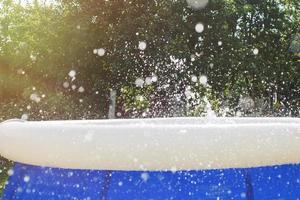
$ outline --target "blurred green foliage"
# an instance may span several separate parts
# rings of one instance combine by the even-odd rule
[[[169,1],[151,2],[144,0],[132,1],[78,0],[61,0],[52,5],[46,5],[36,2],[25,6],[10,0],[2,0],[0,15],[1,22],[0,37],[0,76],[1,120],[18,117],[25,113],[29,115],[29,119],[62,119],[105,118],[107,113],[109,89],[116,89],[120,95],[118,106],[123,117],[136,117],[136,109],[150,113],[149,117],[174,115],[172,109],[180,101],[183,108],[188,101],[184,93],[187,87],[194,87],[191,76],[202,74],[207,76],[211,91],[221,108],[225,102],[230,107],[236,107],[241,95],[246,95],[255,100],[263,98],[269,99],[270,105],[278,102],[289,110],[292,116],[299,116],[299,76],[300,72],[299,59],[299,2],[295,0],[252,1],[244,0],[211,0],[205,9],[195,10],[187,6],[185,1]],[[158,81],[148,89],[139,90],[134,83],[137,78],[145,79],[154,75],[158,77]],[[202,23],[205,30],[201,33],[197,33],[194,26],[198,23]],[[144,40],[148,47],[144,50],[138,50],[138,43]],[[95,55],[95,49],[104,48],[105,56]],[[29,98],[33,93],[41,99],[37,102]],[[72,70],[76,71],[75,80],[67,74]],[[181,114],[186,116],[189,111],[184,107]],[[77,92],[80,87],[84,87],[84,92]],[[180,96],[174,101],[174,94]],[[141,95],[145,101],[139,102]],[[164,110],[156,113],[155,110]]]
[[[5,159],[0,156],[0,197],[1,199],[1,195],[3,190],[5,186],[5,182],[7,181],[7,174],[8,170],[12,167],[12,163],[9,161]]]

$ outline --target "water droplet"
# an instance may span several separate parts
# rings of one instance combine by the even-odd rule
[[[102,56],[101,57],[105,55],[105,51],[106,52],[104,48],[101,48],[97,50],[97,51],[98,56]]]
[[[70,78],[71,77],[72,78],[76,76],[76,71],[75,70],[71,70],[68,74]]]
[[[141,179],[145,182],[149,179],[149,174],[145,172],[146,173],[142,173],[141,175]]]
[[[208,80],[206,76],[202,75],[202,77],[201,75],[199,80],[202,85],[206,85]]]
[[[144,101],[144,97],[141,95],[137,95],[136,98],[138,101]]]
[[[74,90],[76,89],[76,85],[72,85],[71,87],[73,91]]]
[[[246,198],[246,193],[242,192],[240,196],[242,197],[240,198]]]
[[[135,82],[136,87],[143,87],[144,84],[144,80],[140,78],[137,78]]]
[[[78,88],[78,92],[83,93],[85,91],[84,87],[81,86]]]
[[[253,53],[254,55],[258,55],[259,51],[256,47],[254,50],[253,48]]]
[[[185,90],[185,97],[186,95],[187,99],[191,99],[195,97],[195,95],[191,90],[189,87]]]
[[[12,176],[14,174],[14,170],[13,169],[9,169],[7,172],[8,176]]]
[[[192,82],[197,82],[198,78],[194,75],[193,74],[191,78]]]
[[[63,85],[64,88],[68,88],[70,84],[68,82],[64,82]]]
[[[152,77],[146,77],[145,82],[146,85],[151,85],[152,83]]]
[[[146,49],[147,45],[145,41],[140,41],[138,46],[139,50],[144,51]]]
[[[27,182],[26,183],[30,181],[30,177],[27,175],[26,175],[23,180],[25,181],[23,182]]]
[[[205,8],[208,3],[209,0],[186,0],[187,4],[192,8],[196,10],[202,9]]]
[[[204,30],[204,25],[201,23],[197,23],[195,27],[196,32],[198,33],[202,33]]]
[[[31,54],[30,57],[30,58],[34,63],[37,59],[37,57],[36,56]]]
[[[37,102],[35,103],[39,103],[41,100],[41,99],[38,94],[34,93],[30,95],[30,98],[31,100]]]
[[[152,82],[157,82],[158,79],[157,76],[152,76]]]
[[[29,116],[28,118],[28,114],[23,114],[21,117],[22,120],[28,120]]]

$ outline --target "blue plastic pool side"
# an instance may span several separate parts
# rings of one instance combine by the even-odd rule
[[[161,172],[133,171],[111,171],[89,170],[73,170],[32,166],[17,163],[14,167],[13,173],[10,177],[4,191],[3,200],[78,200],[122,200],[126,199],[135,200],[156,200],[185,199],[198,200],[209,199],[220,200],[224,199],[269,200],[281,200],[300,199],[300,165],[288,165],[247,169],[206,170],[194,171]]]

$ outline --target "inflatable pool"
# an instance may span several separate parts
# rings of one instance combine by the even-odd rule
[[[171,119],[146,119],[75,121],[53,121],[35,122],[12,120],[1,123],[0,128],[0,154],[11,160],[26,164],[70,169],[119,170],[128,170],[133,171],[138,170],[165,171],[215,169],[259,167],[286,164],[300,163],[300,119],[284,118],[173,118]]]
[[[6,157],[17,162],[11,171],[4,191],[3,200],[20,200],[29,199],[42,200],[46,199],[57,200],[113,200],[136,199],[142,200],[185,199],[193,200],[204,199],[244,199],[248,200],[261,199],[300,199],[300,165],[294,163],[300,163],[300,120],[287,118],[174,118],[172,119],[112,120],[79,121],[28,122],[16,120],[7,121],[0,124],[0,153]]]

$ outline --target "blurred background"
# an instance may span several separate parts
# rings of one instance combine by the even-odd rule
[[[199,1],[187,0],[164,0],[160,1],[138,0],[8,0],[0,0],[0,122],[12,118],[20,118],[24,120],[102,119],[107,118],[111,91],[116,91],[116,118],[123,118],[197,116],[279,116],[300,117],[300,0],[203,0]],[[0,191],[4,185],[9,167],[12,163],[0,158]]]

